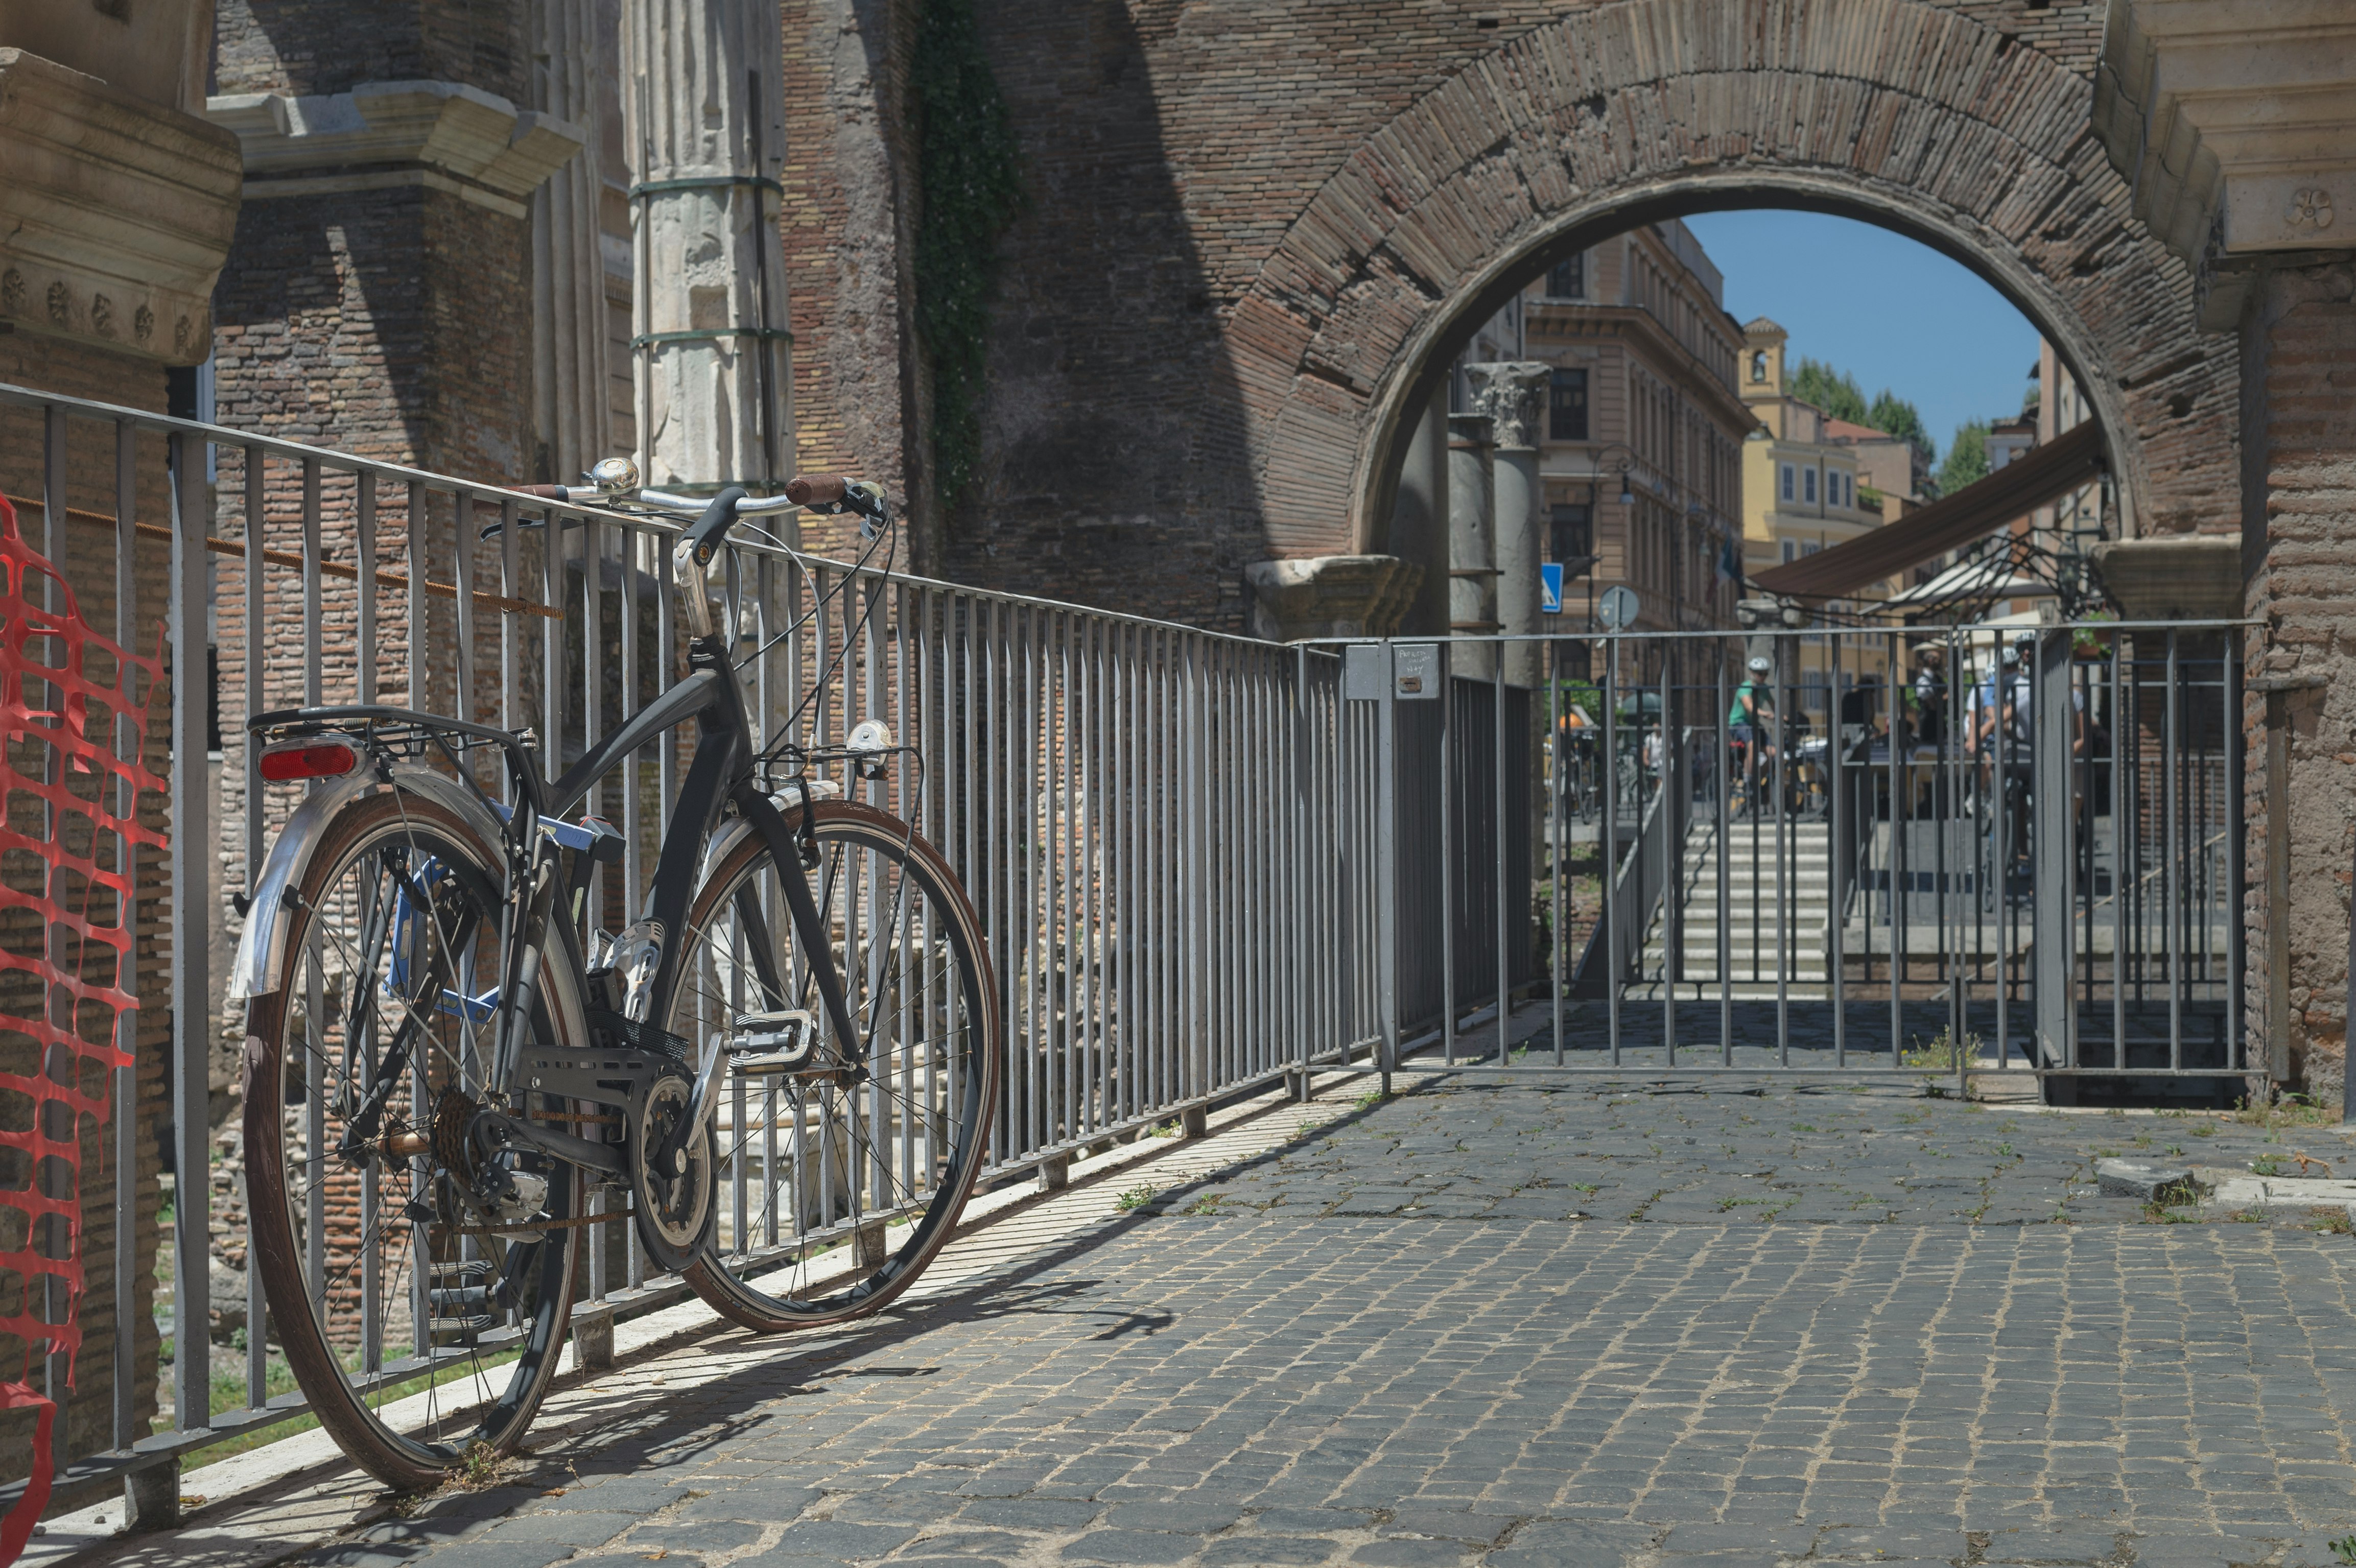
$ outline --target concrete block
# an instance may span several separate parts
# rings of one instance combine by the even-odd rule
[[[2132,1198],[2146,1202],[2178,1203],[2194,1201],[2199,1191],[2190,1167],[2115,1158],[2098,1161],[2096,1169],[2100,1191],[2105,1196]]]

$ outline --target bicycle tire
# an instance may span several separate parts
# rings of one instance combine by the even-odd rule
[[[361,1019],[361,1061],[371,1061],[380,997],[399,995],[402,1017],[422,1017],[409,1086],[394,1090],[384,1126],[439,1132],[437,1112],[461,1104],[471,1054],[488,1046],[464,993],[444,984],[459,954],[496,953],[502,856],[455,811],[397,788],[360,797],[332,816],[294,895],[292,925],[276,988],[250,1001],[243,1080],[250,1234],[274,1336],[314,1413],[353,1462],[397,1490],[432,1487],[479,1444],[505,1453],[520,1442],[549,1388],[569,1322],[580,1229],[559,1225],[532,1242],[466,1233],[473,1220],[446,1194],[436,1153],[398,1158],[379,1150],[357,1170],[324,1151],[347,1124],[337,1110],[366,1087],[345,1051],[352,1019]],[[576,1168],[537,1159],[512,1163],[547,1180],[546,1217],[563,1221],[583,1212],[585,1184]],[[409,1177],[410,1198],[428,1193],[441,1221],[412,1224],[402,1243],[398,1179],[371,1201],[370,1188],[399,1169]],[[360,1217],[358,1237],[340,1243],[329,1232],[330,1189],[356,1186]],[[402,1390],[423,1380],[428,1405],[422,1428],[391,1415]],[[426,917],[388,915],[380,938],[371,910],[419,910],[416,898],[393,899],[403,877],[426,892]],[[405,1321],[414,1370],[393,1381],[380,1371]],[[483,1322],[501,1290],[519,1298],[485,1346]],[[343,961],[334,1006],[318,1007],[332,974],[323,956],[332,938]],[[438,1402],[453,1368],[472,1381],[444,1419]],[[333,923],[348,913],[360,920],[362,941],[355,947]],[[423,1360],[446,1339],[466,1353],[429,1366]],[[531,1115],[562,1118],[570,1107],[542,1103]],[[517,1358],[503,1373],[498,1360],[510,1338]],[[366,997],[366,1012],[343,1010],[356,993]],[[362,1366],[347,1367],[357,1337]],[[347,875],[373,864],[346,892]],[[537,1021],[544,1039],[552,1026],[545,1010]]]
[[[728,1079],[733,1136],[716,1135],[732,1189],[748,1200],[729,1205],[733,1268],[718,1237],[685,1276],[714,1311],[746,1328],[766,1333],[836,1323],[879,1311],[916,1281],[947,1242],[980,1169],[1000,1092],[1004,1053],[997,990],[978,917],[948,862],[904,821],[868,805],[830,800],[813,806],[820,864],[809,880],[832,944],[866,960],[841,964],[853,1007],[887,1055],[881,1071],[831,1102],[824,1080],[797,1075]],[[743,1004],[719,995],[714,982],[740,987],[748,965],[739,940],[789,945],[780,891],[762,892],[764,875],[803,875],[756,833],[744,837],[708,873],[690,908],[688,954],[705,982],[680,987],[667,1027],[688,1039],[709,1040],[705,1014]],[[916,965],[878,965],[874,941],[860,948],[862,888],[872,904],[882,862],[894,867],[897,889],[922,894],[927,909],[921,916],[898,896],[888,929],[916,932]],[[765,1198],[755,1241],[748,1168],[755,1158],[749,1107],[757,1089],[766,1098],[758,1154]],[[798,994],[766,1000],[807,1008],[822,1019],[805,969],[780,986]],[[784,819],[798,834],[802,810],[798,805]],[[920,1145],[931,1156],[921,1177],[915,1157]],[[927,1021],[916,1036],[905,1028],[912,1014]],[[926,1117],[913,1115],[921,1083]],[[845,863],[853,849],[868,859],[864,867]],[[895,1028],[873,1029],[879,1016],[897,1021]],[[877,1117],[888,1088],[891,1117]],[[790,1240],[779,1210],[791,1207]],[[826,1261],[848,1244],[851,1257]],[[778,1107],[791,1102],[789,1128]],[[787,1179],[776,1180],[782,1151]]]

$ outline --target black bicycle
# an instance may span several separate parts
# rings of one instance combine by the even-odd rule
[[[796,507],[858,514],[868,559],[890,534],[879,490],[845,478],[797,479],[782,496],[752,500],[734,486],[708,500],[638,489],[631,465],[616,459],[583,486],[538,493],[644,513],[701,513],[675,545],[688,626],[687,675],[552,781],[531,735],[383,705],[322,707],[262,714],[250,722],[263,781],[315,781],[273,845],[255,889],[237,963],[236,993],[248,1001],[244,1125],[251,1237],[276,1341],[308,1404],[355,1462],[397,1488],[430,1486],[480,1445],[510,1450],[527,1429],[554,1374],[588,1245],[617,1254],[626,1221],[648,1257],[737,1324],[766,1332],[834,1322],[878,1310],[913,1282],[945,1243],[982,1161],[1003,1067],[996,989],[977,915],[948,863],[906,821],[840,795],[827,770],[873,779],[905,751],[872,719],[832,749],[755,744],[742,688],[702,585],[736,521]],[[691,720],[699,729],[638,916],[613,933],[590,925],[587,893],[624,841],[582,805],[627,755]],[[755,1212],[719,1201],[722,1170],[763,1195]]]

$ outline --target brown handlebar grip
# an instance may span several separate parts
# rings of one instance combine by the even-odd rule
[[[524,494],[545,499],[562,502],[569,501],[569,497],[565,487],[553,485],[523,485],[510,487]]]
[[[787,484],[785,492],[787,497],[798,507],[840,502],[844,496],[848,477],[841,475],[798,475]]]

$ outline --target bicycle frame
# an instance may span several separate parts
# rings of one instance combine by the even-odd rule
[[[252,732],[304,733],[391,722],[498,745],[517,788],[517,806],[503,810],[468,776],[456,779],[431,769],[386,760],[317,789],[280,832],[257,882],[233,976],[232,998],[246,999],[275,988],[294,913],[290,897],[337,811],[351,799],[387,784],[413,790],[459,812],[509,848],[509,942],[498,993],[463,1002],[494,1008],[495,1082],[513,1100],[527,1092],[604,1103],[634,1094],[665,1065],[635,1052],[628,1061],[592,1044],[585,1014],[587,965],[570,918],[553,919],[556,855],[579,830],[559,826],[628,754],[691,720],[701,721],[701,741],[668,820],[645,914],[662,929],[660,954],[646,1016],[665,1018],[686,966],[686,918],[701,869],[729,805],[795,873],[779,877],[803,955],[847,1063],[861,1064],[867,1055],[819,911],[785,816],[761,790],[749,744],[750,726],[723,640],[716,635],[689,641],[690,673],[550,784],[529,749],[505,731],[379,704],[325,706],[258,714],[248,726]],[[617,1147],[502,1117],[512,1136],[567,1162],[610,1173],[622,1169]],[[584,1048],[572,1061],[536,1048],[526,1060],[531,1008],[542,1003],[581,1014],[565,1033]],[[714,1048],[698,1078],[691,1111],[680,1125],[691,1132],[709,1115],[723,1050]],[[762,983],[782,995],[765,938],[754,944]]]

